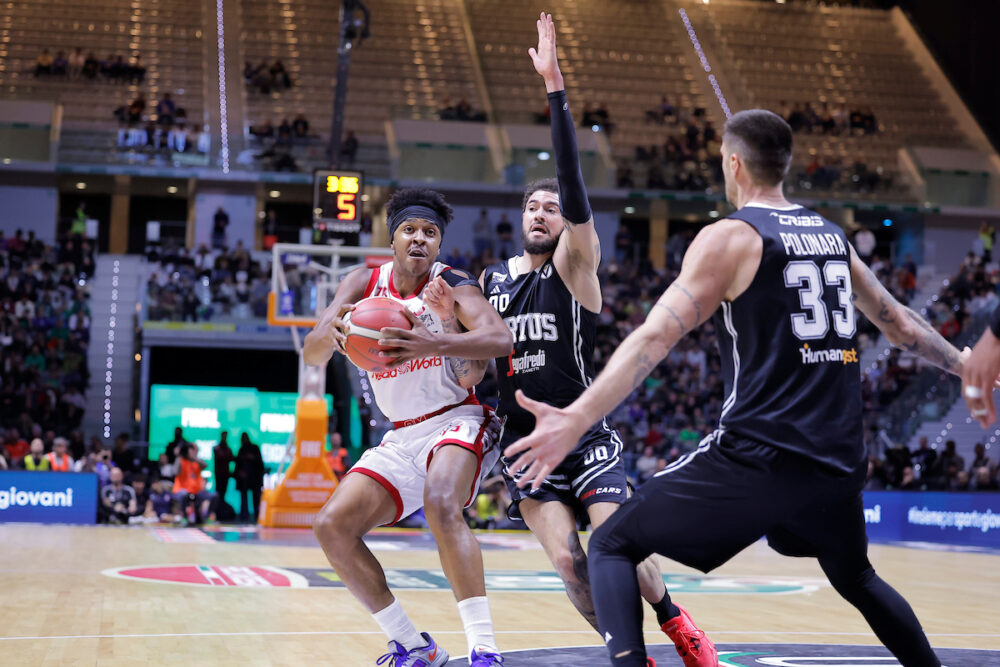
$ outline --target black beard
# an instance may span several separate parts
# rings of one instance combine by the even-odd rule
[[[543,241],[533,242],[529,241],[526,235],[522,234],[522,245],[525,252],[530,255],[541,255],[553,253],[557,245],[558,238],[550,238]]]

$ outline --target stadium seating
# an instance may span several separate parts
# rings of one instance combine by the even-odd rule
[[[898,150],[907,144],[961,146],[967,144],[957,125],[907,49],[893,22],[890,12],[841,6],[783,5],[745,0],[716,0],[708,4],[698,3],[691,7],[693,21],[701,33],[715,44],[716,67],[726,72],[730,83],[738,88],[729,94],[745,107],[763,107],[777,111],[783,101],[789,104],[811,102],[815,107],[824,103],[849,108],[870,107],[878,120],[879,133],[863,135],[847,133],[839,135],[797,134],[797,165],[805,165],[813,155],[835,157],[845,165],[859,157],[872,169],[882,168],[889,177],[896,171]],[[906,198],[910,194],[898,187],[894,194]]]

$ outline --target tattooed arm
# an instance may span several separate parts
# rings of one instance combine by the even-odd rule
[[[920,357],[939,368],[958,375],[962,374],[962,362],[960,352],[934,329],[929,322],[911,309],[899,303],[885,288],[871,271],[859,258],[852,247],[851,252],[851,276],[855,303],[858,309],[881,330],[892,344]]]
[[[571,405],[561,410],[526,398],[519,392],[517,397],[520,404],[536,415],[536,427],[532,434],[507,448],[505,455],[511,459],[520,452],[525,452],[518,461],[519,467],[531,466],[518,484],[534,481],[535,489],[573,447],[585,430],[593,423],[610,412],[637,387],[683,336],[709,318],[724,299],[733,299],[748,286],[760,262],[762,243],[759,236],[750,226],[738,221],[724,220],[707,227],[699,233],[686,254],[680,275],[665,292],[648,314],[646,321],[624,340],[594,383]]]

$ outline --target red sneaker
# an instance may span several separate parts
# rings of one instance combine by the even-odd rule
[[[656,667],[656,665],[655,661],[651,658],[647,657],[647,667]]]
[[[680,615],[671,619],[660,627],[674,643],[676,649],[686,667],[718,667],[717,651],[712,641],[696,625],[683,607],[677,605]]]

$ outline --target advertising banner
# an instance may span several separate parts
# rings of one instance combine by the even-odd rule
[[[1000,493],[980,493],[908,492],[903,491],[885,492],[872,491],[864,493],[864,512],[869,537],[876,541],[935,542],[955,545],[1000,548]]]
[[[47,472],[25,471],[0,471],[0,522],[17,522],[79,524],[95,524],[97,517],[97,475],[92,473]]]

